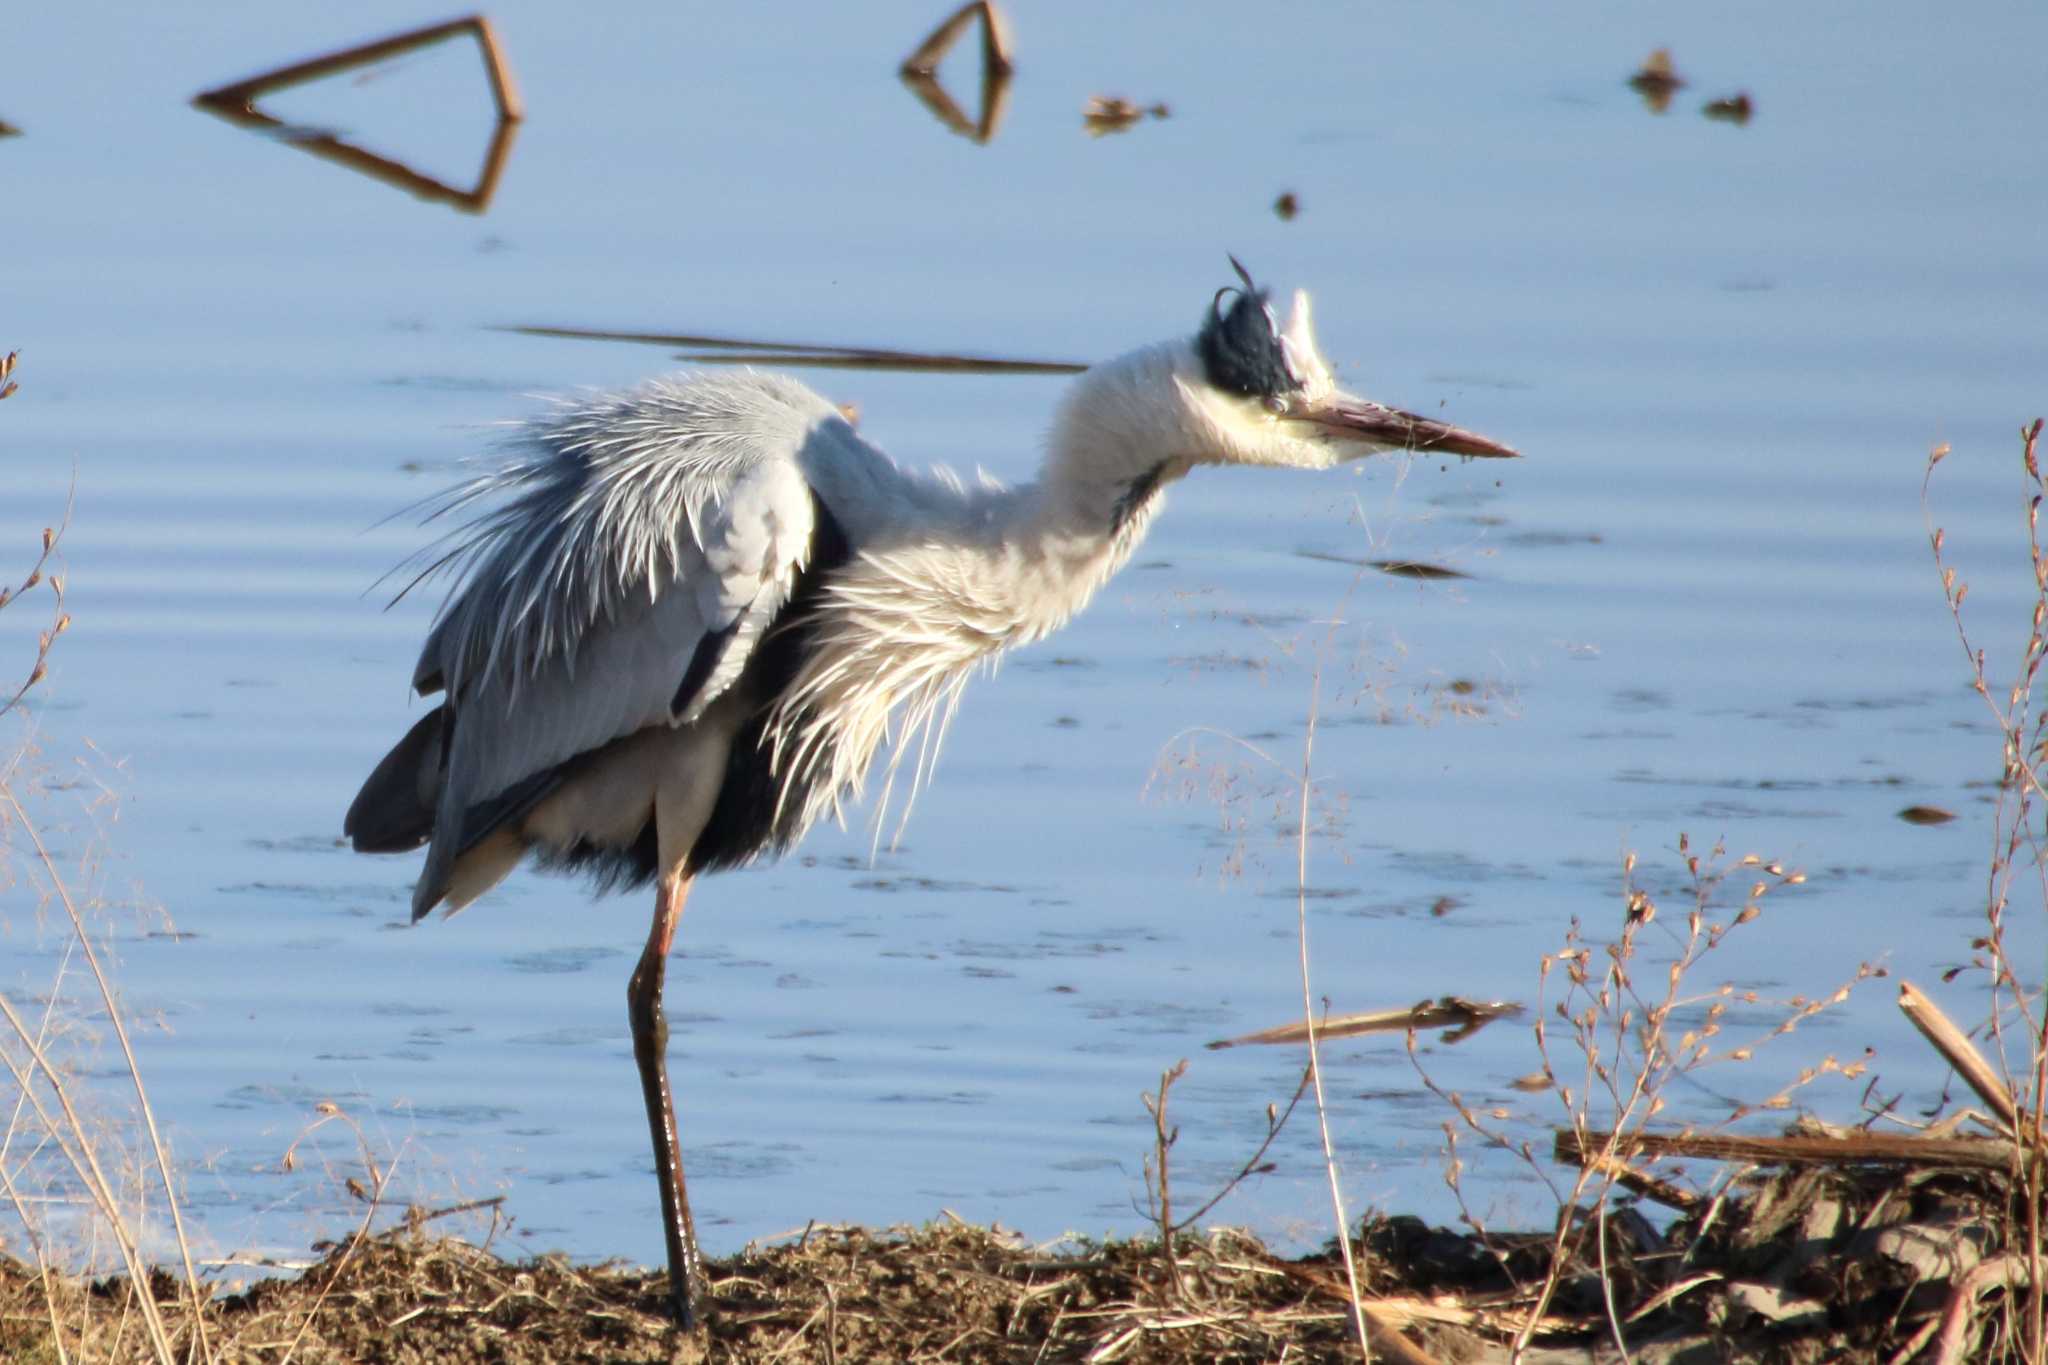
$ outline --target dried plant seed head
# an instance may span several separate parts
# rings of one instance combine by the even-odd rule
[[[1760,908],[1754,904],[1745,906],[1736,918],[1735,923],[1740,924],[1751,922],[1760,916]]]

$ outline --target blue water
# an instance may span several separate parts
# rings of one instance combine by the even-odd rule
[[[1027,7],[1006,121],[986,147],[943,130],[892,75],[938,12],[921,5],[838,7],[777,24],[729,7],[618,5],[601,18],[524,2],[493,11],[529,109],[488,213],[460,214],[187,108],[198,89],[442,15],[384,3],[331,14],[255,5],[13,13],[0,55],[0,174],[0,351],[21,348],[20,392],[0,406],[0,559],[10,571],[75,494],[63,555],[72,618],[31,716],[52,789],[33,808],[96,897],[206,1247],[288,1253],[347,1224],[353,1139],[328,1126],[293,1173],[279,1161],[325,1100],[356,1116],[410,1198],[504,1196],[523,1246],[657,1261],[660,1243],[622,996],[651,905],[523,873],[457,920],[404,927],[412,862],[352,856],[336,840],[359,778],[418,711],[404,689],[432,595],[390,607],[377,579],[424,538],[403,516],[545,391],[626,383],[671,364],[659,348],[517,336],[500,324],[565,324],[1094,359],[1194,327],[1235,252],[1266,280],[1315,292],[1323,345],[1354,388],[1512,441],[1524,463],[1391,462],[1328,476],[1209,471],[1176,489],[1148,544],[1082,620],[975,687],[900,845],[870,860],[870,829],[819,830],[797,858],[700,887],[671,974],[672,1047],[700,1228],[716,1252],[817,1220],[999,1219],[1034,1236],[1136,1229],[1150,1125],[1137,1097],[1179,1058],[1180,1199],[1241,1163],[1299,1074],[1296,1053],[1200,1044],[1299,1016],[1292,781],[1322,660],[1309,909],[1316,991],[1341,1013],[1445,994],[1529,1001],[1572,916],[1610,933],[1628,849],[1664,905],[1649,951],[1669,951],[1680,832],[1805,869],[1704,971],[1764,997],[1822,994],[1879,958],[1975,1022],[1981,978],[1937,979],[1965,958],[1983,885],[1999,741],[1968,681],[1925,543],[1918,489],[1930,445],[1950,442],[1934,502],[2001,678],[2029,609],[2016,428],[2048,405],[2040,100],[2009,63],[2048,36],[2038,11],[1746,7],[1645,18],[1628,5],[1539,17],[1500,7]],[[820,370],[811,379],[899,458],[1029,478],[1061,380]],[[477,168],[491,123],[474,58],[457,46],[278,97],[277,108],[461,182]],[[1394,1039],[1331,1047],[1332,1124],[1353,1205],[1453,1216],[1440,1176],[1443,1120]],[[1882,1094],[1926,1105],[1944,1080],[1877,983],[1754,1061],[1676,1088],[1673,1115],[1712,1117],[1828,1054],[1870,1058]],[[1539,1067],[1524,1024],[1427,1053],[1433,1075],[1541,1146],[1556,1108],[1507,1084]],[[1266,1176],[1217,1211],[1284,1243],[1315,1242],[1330,1226],[1312,1124],[1297,1121]],[[23,1000],[49,990],[58,946],[21,878],[0,882],[0,982]],[[1514,1161],[1474,1159],[1467,1192],[1489,1218],[1547,1218],[1543,1192]],[[1098,92],[1171,105],[1171,117],[1090,140],[1079,111]],[[1694,81],[1657,117],[1623,83],[1659,44]],[[1445,564],[1468,577],[1418,584],[1341,562],[1393,557]],[[0,611],[0,660],[26,660],[37,606]],[[1705,121],[1699,102],[1744,88],[1757,104],[1748,127]],[[1803,1092],[1824,1117],[1856,1117],[1862,1078]],[[966,48],[943,73],[963,103],[975,94]],[[1961,816],[1931,828],[1895,818],[1917,801]]]

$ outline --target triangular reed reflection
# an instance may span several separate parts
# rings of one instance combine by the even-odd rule
[[[950,130],[985,145],[998,133],[1007,104],[1009,82],[1013,68],[1006,22],[993,0],[969,0],[934,29],[900,66],[899,75],[908,89]],[[979,119],[970,119],[937,79],[937,66],[944,55],[978,17],[982,26],[982,65]]]
[[[524,110],[493,27],[485,16],[477,14],[397,34],[268,71],[194,96],[194,106],[244,127],[275,132],[281,141],[422,197],[480,215],[488,209]],[[255,101],[263,95],[414,51],[468,32],[477,40],[499,117],[476,183],[466,191],[424,174],[403,163],[353,145],[329,131],[289,124],[256,108]]]

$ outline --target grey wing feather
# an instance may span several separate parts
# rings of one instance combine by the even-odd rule
[[[486,831],[464,829],[465,814],[575,757],[654,724],[687,724],[734,681],[790,591],[811,541],[813,497],[794,455],[812,427],[838,414],[808,390],[753,375],[659,383],[565,412],[529,431],[518,460],[453,493],[450,508],[498,493],[511,498],[474,521],[444,561],[467,571],[426,642],[415,676],[422,692],[446,688],[455,719],[437,803],[434,840],[419,890],[436,896],[456,856]],[[687,676],[704,679],[688,696],[678,691]]]

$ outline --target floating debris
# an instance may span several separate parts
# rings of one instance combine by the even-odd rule
[[[1146,108],[1119,96],[1095,95],[1090,98],[1083,110],[1084,126],[1091,137],[1099,137],[1128,130],[1148,115],[1156,119],[1164,119],[1170,117],[1170,109],[1165,103],[1156,103]]]
[[[1703,107],[1703,115],[1710,120],[1729,122],[1739,126],[1748,124],[1753,114],[1753,105],[1750,95],[1745,91],[1729,97],[1708,101]]]
[[[1314,561],[1338,563],[1370,568],[1392,576],[1423,580],[1456,580],[1471,577],[1464,572],[1444,566],[1408,559],[1371,559],[1336,553],[1301,548],[1295,552],[1298,557]]]
[[[1469,575],[1448,567],[1419,561],[1382,559],[1365,561],[1368,566],[1388,575],[1428,581],[1466,579]]]
[[[1627,83],[1642,96],[1645,104],[1653,113],[1662,114],[1668,110],[1674,93],[1685,86],[1687,82],[1675,71],[1669,48],[1658,48],[1651,52],[1641,67]]]
[[[1906,807],[1897,813],[1898,818],[1907,823],[1917,825],[1938,825],[1948,823],[1956,818],[1952,812],[1934,806],[1917,804]]]
[[[1284,221],[1292,221],[1298,216],[1300,205],[1297,195],[1290,190],[1280,194],[1274,202],[1273,209],[1277,217]]]

